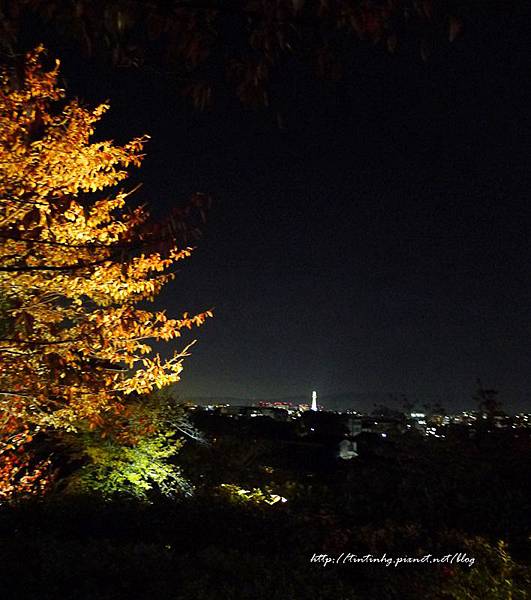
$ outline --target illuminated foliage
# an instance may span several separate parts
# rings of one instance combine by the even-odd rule
[[[272,493],[270,489],[266,488],[263,490],[259,488],[253,488],[250,490],[245,489],[235,484],[221,484],[219,487],[219,491],[221,495],[226,497],[232,502],[239,504],[244,503],[242,504],[263,505],[263,504],[272,505],[279,503],[283,503],[287,501],[285,498],[277,494]]]
[[[181,407],[152,395],[140,402],[131,402],[120,416],[117,423],[114,418],[109,430],[104,429],[104,434],[88,431],[70,436],[71,448],[68,454],[74,458],[79,457],[86,463],[69,478],[67,489],[70,493],[97,494],[107,500],[123,497],[128,497],[143,501],[149,501],[154,492],[170,497],[191,493],[192,487],[182,475],[180,470],[171,460],[177,455],[184,442],[181,438],[181,434],[189,435],[189,424]],[[69,436],[64,437],[68,443]]]
[[[72,478],[69,487],[70,492],[96,493],[107,499],[112,499],[118,496],[127,496],[142,500],[148,500],[150,492],[155,490],[167,496],[173,496],[178,493],[189,493],[191,488],[182,475],[178,467],[167,461],[177,454],[183,442],[175,437],[176,432],[159,432],[142,437],[134,444],[121,443],[112,438],[102,438],[98,436],[92,436],[86,448],[86,454],[90,462],[81,468]]]
[[[0,419],[4,436],[29,428],[30,432],[53,430],[74,431],[100,428],[122,412],[130,394],[145,394],[179,380],[185,349],[165,361],[152,351],[152,341],[169,341],[181,336],[182,330],[203,324],[210,312],[170,320],[164,311],[155,312],[144,308],[173,277],[172,266],[191,254],[191,247],[178,248],[171,242],[154,249],[153,234],[146,209],[126,206],[127,192],[116,187],[127,178],[127,166],[140,166],[145,137],[136,138],[122,146],[109,141],[93,141],[94,128],[108,107],[85,108],[77,100],[64,101],[64,92],[58,85],[59,62],[48,72],[42,66],[42,47],[27,56],[23,77],[14,78],[6,68],[0,79],[0,290],[3,317],[8,326],[3,326],[0,341]],[[137,451],[157,455],[157,443]]]
[[[32,437],[27,428],[21,432],[10,436],[0,442],[0,504],[13,499],[37,494],[41,495],[48,490],[56,477],[49,458],[35,460],[33,454],[28,448],[32,441]]]

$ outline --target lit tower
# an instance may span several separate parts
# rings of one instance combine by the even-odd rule
[[[314,391],[312,391],[312,397],[311,410],[314,411],[318,411],[317,400],[317,393],[314,389]]]

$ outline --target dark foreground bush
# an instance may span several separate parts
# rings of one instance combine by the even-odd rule
[[[3,598],[41,600],[190,600],[194,599],[215,600],[342,600],[377,599],[386,600],[447,599],[524,600],[531,591],[528,569],[513,562],[505,547],[455,532],[428,532],[413,524],[385,523],[361,528],[343,535],[332,521],[323,517],[295,514],[280,507],[238,506],[219,499],[204,498],[178,503],[163,503],[149,506],[134,504],[100,504],[80,499],[51,504],[28,504],[0,511],[0,573]],[[311,562],[312,555],[325,553],[336,558],[343,551],[361,555],[418,556],[429,553],[463,552],[476,559],[473,568],[457,565],[408,565],[386,567],[382,564],[349,564],[335,565]]]

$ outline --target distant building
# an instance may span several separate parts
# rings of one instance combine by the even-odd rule
[[[287,412],[291,416],[298,416],[300,411],[299,406],[288,401],[260,401],[257,406],[257,408],[262,409],[266,408],[269,409],[280,409]]]
[[[311,410],[314,411],[318,411],[317,398],[317,392],[314,390],[312,393],[312,397]]]
[[[404,433],[406,428],[403,419],[395,417],[374,416],[365,416],[357,419],[362,423],[362,432],[379,434],[380,436],[387,437],[388,434],[393,434],[395,435]]]
[[[348,439],[344,439],[339,442],[338,447],[338,458],[345,460],[349,460],[358,457],[357,446],[356,442],[352,440]]]

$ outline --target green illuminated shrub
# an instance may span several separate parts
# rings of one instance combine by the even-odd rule
[[[192,487],[182,474],[180,468],[171,462],[178,453],[184,442],[179,436],[186,424],[186,420],[180,407],[152,398],[132,407],[124,424],[117,435],[112,432],[108,435],[99,431],[87,431],[77,439],[76,443],[81,443],[76,455],[85,462],[69,479],[66,490],[72,493],[97,494],[108,500],[119,497],[128,497],[146,501],[158,493],[170,497],[191,493]]]
[[[139,440],[134,446],[119,445],[113,440],[104,439],[86,448],[86,453],[91,462],[82,467],[72,478],[69,489],[87,492],[97,492],[107,499],[117,496],[130,496],[142,500],[148,500],[151,492],[155,490],[167,496],[172,496],[182,492],[190,492],[190,486],[182,476],[178,467],[169,463],[168,459],[177,454],[183,443],[179,440],[173,440],[172,435],[159,433]]]

